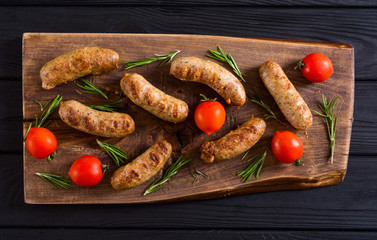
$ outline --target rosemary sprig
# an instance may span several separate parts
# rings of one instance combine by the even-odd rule
[[[258,154],[251,158],[247,160],[248,162],[254,160],[254,161],[243,170],[238,172],[237,175],[243,177],[242,182],[246,182],[250,180],[250,179],[255,173],[256,172],[255,178],[258,178],[261,170],[265,162],[267,152],[265,151],[263,155]]]
[[[52,101],[48,109],[43,111],[39,119],[38,119],[37,115],[35,115],[36,117],[35,123],[35,127],[46,127],[50,122],[45,123],[46,120],[53,112],[59,105],[63,98],[62,96],[58,95],[52,100]]]
[[[70,187],[70,181],[65,179],[62,177],[58,175],[45,173],[36,173],[36,175],[37,175],[43,179],[45,181],[55,188],[57,188],[56,184],[57,185],[65,189],[69,189]]]
[[[209,52],[213,55],[207,54],[206,55],[207,57],[220,61],[228,63],[233,70],[236,75],[244,82],[246,82],[246,80],[242,77],[247,75],[242,73],[241,72],[231,54],[225,54],[221,47],[222,46],[217,46],[217,47],[219,51],[215,50],[209,49]]]
[[[327,102],[326,98],[323,94],[322,96],[323,106],[319,104],[318,106],[322,112],[322,113],[317,112],[319,111],[312,110],[312,111],[325,118],[328,134],[331,143],[330,147],[331,153],[330,159],[332,165],[333,163],[334,154],[335,146],[335,138],[337,122],[337,117],[334,117],[334,109],[336,104],[339,97],[339,96],[334,99],[332,98]]]
[[[76,86],[77,86],[85,90],[81,92],[91,94],[102,96],[107,99],[108,99],[107,95],[98,88],[92,83],[85,79],[81,78],[79,79],[85,84],[81,85],[77,83]]]
[[[194,168],[195,172],[200,175],[201,175],[206,178],[209,179],[209,175],[196,169],[197,168]]]
[[[37,103],[38,103],[41,109],[41,111],[43,111],[51,101],[50,99],[44,106],[37,100],[33,100]]]
[[[251,96],[251,95],[247,93],[247,95],[250,101],[255,103],[264,108],[268,113],[267,112],[264,116],[266,120],[270,118],[272,118],[280,122],[281,122],[276,116],[274,112],[272,111],[271,107],[267,104],[258,96]]]
[[[120,166],[120,162],[124,164],[125,163],[124,160],[128,159],[125,151],[115,146],[105,142],[101,142],[100,140],[96,139],[96,140],[98,144],[104,152],[106,152],[114,161],[117,165],[118,166]]]
[[[195,179],[192,181],[192,184],[196,183],[194,182],[199,182],[199,180],[197,176],[193,173],[192,173],[190,169],[189,170],[190,175]]]
[[[121,97],[121,95],[120,94],[118,98],[115,102],[99,105],[85,105],[96,110],[110,112],[117,112],[120,108],[120,107],[116,105],[122,102]]]
[[[135,67],[142,66],[158,61],[162,61],[159,65],[159,67],[164,64],[164,63],[169,62],[179,53],[180,53],[180,50],[175,50],[177,51],[166,54],[155,54],[154,53],[155,57],[146,57],[145,59],[132,61],[123,63],[126,70]]]
[[[173,176],[177,173],[180,168],[191,161],[191,159],[182,159],[182,156],[180,156],[179,159],[170,166],[163,175],[163,176],[157,179],[148,186],[143,195],[147,195],[147,194],[155,192],[164,188],[166,186],[155,189],[157,187],[165,183],[166,182]]]

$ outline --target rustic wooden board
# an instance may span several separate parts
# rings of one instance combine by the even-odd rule
[[[56,135],[58,140],[57,161],[50,164],[43,160],[33,159],[24,147],[24,184],[25,202],[37,204],[112,203],[144,203],[212,198],[240,194],[277,190],[310,188],[335,184],[342,182],[346,173],[353,114],[354,88],[354,55],[352,46],[347,44],[242,38],[211,36],[189,35],[133,34],[113,34],[25,33],[23,37],[23,99],[24,133],[36,114],[40,114],[39,106],[33,101],[35,99],[45,102],[59,94],[63,96],[65,100],[74,99],[84,103],[100,104],[107,102],[96,96],[81,93],[73,82],[60,86],[48,91],[41,88],[39,70],[46,62],[68,51],[85,46],[98,46],[115,50],[119,53],[121,62],[139,59],[158,53],[166,53],[178,49],[182,50],[178,56],[195,56],[203,58],[209,48],[213,49],[220,45],[235,58],[242,72],[248,74],[244,85],[247,92],[252,94],[255,89],[275,111],[282,120],[284,118],[258,76],[258,68],[266,59],[278,62],[311,108],[316,110],[322,94],[330,97],[341,96],[336,112],[339,117],[334,165],[329,163],[329,143],[323,119],[314,115],[314,124],[307,132],[297,131],[288,125],[283,125],[273,120],[267,120],[267,131],[257,145],[268,151],[266,163],[259,178],[244,184],[235,174],[248,164],[239,157],[211,165],[203,163],[199,157],[198,148],[203,141],[217,139],[244,122],[252,116],[263,116],[264,110],[249,101],[238,110],[234,107],[226,107],[227,117],[223,128],[209,137],[197,129],[193,120],[193,112],[200,99],[199,93],[218,98],[225,105],[223,99],[205,85],[183,82],[169,75],[169,64],[157,69],[157,63],[127,70],[141,74],[155,86],[171,95],[186,101],[191,109],[188,119],[183,123],[175,124],[162,121],[130,102],[127,98],[123,97],[123,111],[131,115],[136,122],[136,131],[131,135],[122,139],[106,139],[107,142],[114,144],[126,150],[131,160],[138,156],[157,140],[166,139],[173,145],[173,154],[164,169],[182,154],[194,160],[180,171],[161,191],[145,196],[141,194],[152,180],[132,190],[118,192],[112,189],[109,182],[111,174],[106,175],[99,185],[89,188],[80,187],[73,184],[70,190],[54,189],[36,176],[34,172],[43,172],[54,173],[69,178],[68,171],[73,161],[79,157],[88,154],[98,156],[103,162],[111,165],[110,174],[116,169],[116,165],[100,150],[95,142],[96,136],[83,133],[66,126],[58,117],[56,112],[52,117],[53,121],[49,127]],[[304,154],[302,158],[306,165],[299,167],[279,163],[272,154],[269,146],[272,135],[276,130],[288,130],[296,132],[304,143]],[[330,57],[334,65],[334,73],[330,79],[323,83],[310,83],[303,78],[299,72],[293,69],[297,62],[310,52],[320,52]],[[119,81],[126,71],[120,69],[101,76],[87,76],[93,83],[106,90],[111,99],[115,100],[120,91]],[[189,173],[189,169],[196,168],[208,174],[210,179],[201,178],[198,183],[192,184],[193,179]]]

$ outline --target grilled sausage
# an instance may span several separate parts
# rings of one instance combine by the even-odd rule
[[[161,170],[170,156],[172,151],[172,147],[171,144],[164,140],[162,140],[153,144],[151,147],[138,157],[131,162],[123,166],[116,170],[111,178],[111,183],[112,187],[116,190],[124,190],[128,189],[133,188],[147,181],[154,176],[157,172]]]
[[[202,144],[200,150],[201,154],[201,158],[204,162],[211,163],[221,161],[235,157],[241,154],[249,149],[255,145],[259,140],[264,133],[266,126],[266,124],[264,120],[260,118],[251,118],[235,130],[230,132],[223,137],[215,141],[206,142]]]
[[[304,130],[309,128],[312,124],[312,114],[309,108],[301,96],[297,91],[284,72],[280,66],[276,63],[272,61],[267,61],[261,65],[259,71],[260,76],[264,84],[268,90],[275,100],[281,111],[290,124],[295,128],[299,130]]]
[[[74,100],[70,100],[65,102],[61,102],[59,113],[61,120],[71,127],[84,132],[95,135],[106,137],[123,137],[133,133],[135,129],[135,125],[133,120],[128,114],[122,113],[114,113],[98,111],[84,105]]]
[[[188,117],[189,108],[187,104],[183,101],[166,94],[160,90],[156,88],[151,84],[142,76],[135,73],[127,74],[127,72],[121,80],[120,84],[121,88],[126,96],[134,103],[139,106],[143,108],[154,115],[164,120],[176,123],[184,121]]]
[[[40,70],[40,77],[42,80],[42,88],[48,90],[49,90],[60,84],[65,83],[90,74],[97,75],[108,72],[116,68],[119,60],[119,54],[112,50],[95,47],[84,47],[66,53],[46,63]]]
[[[195,57],[182,57],[172,61],[170,69],[170,74],[181,80],[188,81],[198,82],[203,83],[207,85],[213,89],[220,95],[224,98],[227,104],[238,106],[242,106],[246,100],[246,96],[244,88],[240,81],[230,72],[224,68],[217,64],[211,61],[202,59]]]

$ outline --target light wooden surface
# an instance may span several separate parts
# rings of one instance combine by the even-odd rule
[[[194,160],[169,181],[163,190],[143,197],[142,193],[150,182],[128,191],[118,192],[112,189],[109,183],[110,177],[116,166],[106,155],[100,151],[95,142],[96,137],[75,130],[65,125],[55,113],[52,117],[54,122],[48,127],[56,134],[58,140],[57,161],[50,164],[43,160],[34,159],[24,150],[24,178],[25,202],[30,203],[134,203],[211,198],[239,194],[277,190],[309,188],[340,183],[346,173],[352,121],[354,92],[354,70],[353,49],[350,45],[312,42],[191,35],[110,34],[52,34],[26,33],[23,39],[23,100],[24,130],[39,111],[34,99],[44,102],[59,94],[66,100],[74,99],[84,103],[106,103],[99,97],[81,93],[73,82],[48,91],[42,89],[38,71],[46,62],[68,51],[85,46],[97,46],[114,49],[120,56],[120,63],[143,58],[158,53],[167,53],[177,49],[181,50],[180,56],[195,56],[205,58],[208,48],[215,49],[217,45],[221,45],[225,52],[230,52],[237,62],[242,72],[247,74],[245,88],[247,92],[252,94],[254,87],[267,103],[271,105],[280,118],[283,118],[272,98],[262,84],[258,74],[258,66],[267,60],[273,60],[280,64],[297,89],[312,109],[318,110],[316,106],[320,102],[321,94],[331,97],[340,96],[339,104],[336,109],[339,120],[334,165],[329,164],[329,144],[323,119],[314,115],[314,124],[308,131],[309,138],[302,132],[296,131],[288,125],[282,125],[273,120],[267,120],[267,131],[258,144],[268,151],[268,157],[259,179],[253,179],[247,183],[242,183],[236,173],[247,165],[240,157],[212,165],[205,164],[199,159],[198,148],[203,141],[217,139],[244,122],[253,115],[263,116],[264,110],[249,101],[237,111],[234,107],[226,107],[227,115],[226,122],[221,130],[208,137],[197,129],[193,120],[193,112],[200,99],[199,92],[209,97],[217,97],[225,106],[225,102],[215,92],[204,85],[182,82],[169,75],[169,64],[157,69],[157,63],[128,70],[141,74],[155,86],[169,94],[186,101],[191,109],[187,122],[176,124],[164,122],[138,107],[125,98],[122,110],[132,116],[136,124],[136,133],[123,139],[107,139],[106,141],[125,149],[132,160],[157,140],[165,139],[173,145],[173,155],[166,167],[182,153]],[[71,190],[54,189],[36,176],[34,172],[45,172],[58,174],[68,178],[69,167],[75,159],[86,154],[97,155],[103,162],[111,165],[111,171],[96,187],[84,188],[74,185]],[[303,167],[296,167],[279,163],[272,155],[269,145],[273,132],[284,129],[296,132],[304,143]],[[311,52],[320,52],[330,57],[334,65],[334,74],[327,82],[314,84],[308,82],[293,68],[298,61]],[[119,69],[107,75],[86,77],[110,95],[112,101],[120,91],[119,81],[126,71]],[[193,184],[188,168],[196,168],[208,174],[210,179],[200,178],[200,183]]]

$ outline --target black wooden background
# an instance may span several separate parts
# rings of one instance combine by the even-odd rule
[[[377,1],[323,0],[292,0],[228,1],[224,0],[186,1],[149,0],[145,1],[97,0],[78,1],[72,0],[61,1],[47,0],[5,0],[0,3],[0,160],[0,239],[101,239],[105,238],[146,239],[377,239],[377,95],[377,68]],[[174,33],[220,35],[243,37],[292,39],[352,43],[355,49],[356,80],[354,121],[348,169],[345,181],[338,185],[311,190],[295,191],[283,191],[231,197],[211,200],[152,205],[30,205],[24,203],[23,193],[22,136],[22,97],[21,93],[22,73],[22,36],[23,32],[84,32],[113,33]]]

